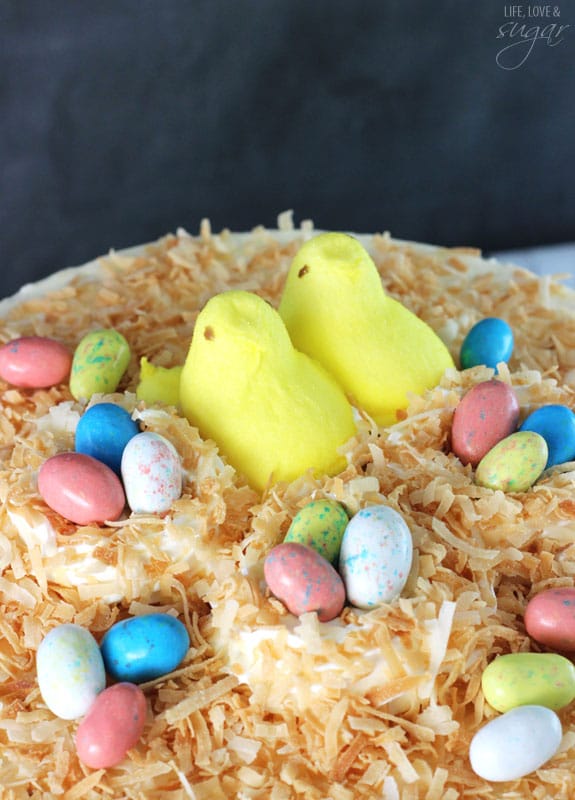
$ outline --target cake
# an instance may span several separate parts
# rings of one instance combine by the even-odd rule
[[[575,708],[559,711],[564,739],[556,755],[542,769],[510,783],[489,783],[471,769],[468,752],[473,735],[498,713],[486,703],[481,687],[482,671],[499,654],[543,651],[526,633],[523,616],[528,599],[545,589],[574,586],[575,463],[563,463],[545,471],[527,492],[507,493],[477,485],[471,464],[464,465],[450,449],[453,414],[465,392],[495,375],[487,366],[447,369],[436,386],[412,397],[393,424],[382,426],[356,408],[355,431],[342,450],[346,465],[334,475],[304,475],[256,490],[231,465],[213,440],[203,437],[175,406],[137,399],[142,357],[156,367],[173,368],[184,364],[198,313],[211,297],[229,289],[253,292],[278,308],[289,266],[302,244],[317,233],[309,222],[295,229],[287,213],[274,231],[259,227],[246,234],[213,233],[205,220],[197,237],[181,230],[152,244],[118,252],[79,268],[57,273],[0,304],[0,343],[31,335],[51,338],[74,350],[85,333],[98,328],[118,330],[130,344],[131,360],[116,391],[91,397],[88,406],[107,400],[125,408],[143,429],[165,436],[179,452],[184,476],[183,494],[163,514],[128,513],[107,524],[75,525],[48,507],[38,492],[37,473],[50,456],[74,449],[74,432],[87,404],[72,397],[67,381],[47,389],[27,390],[1,384],[1,644],[0,781],[6,797],[125,798],[245,798],[331,800],[415,798],[454,800],[466,797],[571,797],[575,792]],[[504,318],[514,331],[515,347],[508,364],[498,364],[498,379],[514,387],[523,420],[532,410],[549,403],[575,408],[575,310],[573,294],[555,281],[482,257],[477,250],[415,244],[381,234],[357,236],[375,260],[385,290],[435,330],[457,364],[461,343],[472,325],[487,316]],[[78,723],[55,717],[43,701],[37,682],[35,654],[47,631],[70,621],[89,629],[99,641],[116,621],[160,610],[178,617],[186,625],[192,644],[182,664],[172,673],[144,684],[149,716],[142,738],[117,767],[92,771],[78,759],[73,742]],[[338,618],[322,623],[314,611],[295,617],[269,590],[264,580],[264,558],[284,537],[297,511],[314,499],[337,500],[352,515],[369,505],[383,504],[400,513],[412,533],[414,553],[410,572],[399,599],[365,611],[346,605]]]

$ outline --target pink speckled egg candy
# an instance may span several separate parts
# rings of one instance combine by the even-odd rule
[[[345,604],[345,589],[339,574],[327,560],[311,547],[295,542],[285,542],[273,548],[268,554],[264,563],[264,574],[267,585],[273,594],[284,603],[288,610],[296,616],[308,612],[317,612],[319,621],[326,622],[338,616]]]
[[[575,588],[566,587],[554,589],[548,589],[537,594],[528,602],[524,616],[525,625],[527,632],[532,638],[550,648],[561,651],[575,652]]]
[[[487,453],[500,441],[515,431],[519,420],[519,403],[516,395],[511,386],[499,380],[492,379],[478,384],[465,394],[455,410],[452,426],[452,450],[464,464],[470,464],[475,467]]]
[[[392,601],[399,596],[406,582],[411,567],[413,547],[411,533],[402,516],[392,508],[381,505],[365,507],[351,519],[344,534],[340,550],[339,571],[342,577],[350,603],[358,608],[367,609]]]
[[[46,504],[66,519],[79,525],[116,520],[121,516],[125,506],[125,497],[122,485],[117,475],[106,465],[91,456],[79,453],[65,452],[51,457],[44,462],[38,473],[38,489]]]
[[[124,760],[127,752],[136,745],[142,734],[145,725],[147,708],[145,695],[139,687],[129,682],[121,682],[107,688],[99,694],[78,728],[76,736],[76,748],[80,760],[89,767],[96,769],[105,769],[114,766]]]
[[[0,377],[7,382],[14,386],[33,389],[46,388],[56,385],[66,380],[70,372],[72,361],[72,353],[61,343],[46,337],[30,336],[15,339],[0,347]]]
[[[159,434],[147,431],[135,436],[129,441],[123,452],[121,464],[121,471],[128,504],[134,513],[161,513],[167,511],[180,496],[182,491],[182,470],[179,455],[172,443]]]

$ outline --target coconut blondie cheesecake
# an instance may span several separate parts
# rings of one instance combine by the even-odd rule
[[[197,321],[212,298],[230,292],[253,294],[281,312],[288,273],[304,244],[317,237],[311,224],[295,230],[285,216],[277,232],[258,228],[249,234],[213,233],[205,222],[198,237],[181,231],[146,247],[120,253],[26,289],[2,308],[2,342],[30,336],[47,337],[75,351],[84,336],[94,330],[116,330],[129,345],[129,361],[115,390],[74,398],[68,379],[48,388],[30,389],[3,384],[2,405],[3,700],[1,724],[3,785],[16,796],[40,796],[348,798],[501,796],[567,797],[572,790],[574,722],[570,703],[559,710],[562,742],[545,766],[504,784],[479,776],[470,763],[470,742],[488,721],[505,717],[486,701],[481,679],[488,665],[501,655],[547,652],[526,630],[523,615],[529,600],[545,590],[571,588],[574,465],[568,460],[544,470],[523,492],[478,485],[475,467],[453,453],[452,429],[455,410],[474,387],[493,380],[513,388],[519,407],[518,427],[535,410],[550,404],[574,409],[575,329],[572,296],[557,283],[481,258],[479,252],[398,242],[385,235],[356,237],[372,256],[387,296],[399,301],[434,332],[454,359],[424,391],[411,393],[393,419],[377,420],[352,396],[352,426],[336,449],[340,460],[333,468],[265,482],[247,478],[213,434],[189,421],[178,393],[158,394],[174,368],[184,368]],[[91,770],[75,753],[77,722],[58,718],[47,708],[37,683],[35,655],[47,633],[66,622],[86,627],[99,641],[118,621],[159,611],[179,618],[187,628],[191,644],[182,663],[170,673],[142,684],[149,711],[140,741],[114,767]],[[363,609],[347,601],[331,620],[322,621],[317,609],[293,613],[266,581],[266,558],[284,540],[301,512],[318,500],[337,504],[351,521],[374,506],[393,510],[409,530],[412,553],[400,592],[391,600]],[[141,431],[160,435],[176,449],[181,466],[181,491],[163,511],[124,511],[114,520],[77,524],[49,506],[38,488],[38,475],[47,460],[74,451],[78,426],[89,410],[105,403],[123,408]],[[475,323],[493,316],[507,321],[515,338],[509,362],[458,369],[461,344]],[[220,315],[198,329],[207,345],[219,342]],[[296,264],[299,283],[313,276],[314,264]],[[232,394],[228,373],[219,392]]]

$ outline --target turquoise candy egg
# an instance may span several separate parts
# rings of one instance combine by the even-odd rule
[[[117,681],[125,681],[138,684],[166,675],[178,667],[188,651],[190,640],[186,627],[178,619],[166,614],[158,613],[129,618],[113,625],[103,637],[100,648],[107,673]]]
[[[323,499],[313,501],[304,506],[294,517],[284,540],[286,542],[297,542],[311,547],[331,563],[337,562],[341,544],[345,529],[349,521],[346,511],[339,502]]]
[[[345,531],[340,550],[339,570],[345,585],[348,601],[357,608],[367,609],[392,601],[400,595],[408,576],[412,560],[412,540],[411,533],[402,516],[390,507],[379,505],[365,507],[351,519]]]
[[[42,641],[38,649],[36,662],[39,688],[44,701],[53,714],[63,719],[76,719],[86,714],[106,684],[106,679],[103,660],[97,642],[88,630],[76,624],[67,623],[58,626],[50,631]]]
[[[492,448],[483,458],[477,467],[474,481],[481,486],[506,492],[523,492],[530,488],[536,481],[544,470],[547,459],[547,446],[544,438],[536,433],[528,431],[519,431],[505,438]]]
[[[81,417],[76,428],[75,439],[75,451],[93,457],[107,465],[117,474],[121,474],[121,461],[124,448],[131,438],[139,433],[139,426],[125,409],[113,403],[98,403],[89,408]]]
[[[508,323],[501,319],[493,317],[488,317],[474,325],[467,334],[462,344],[460,352],[460,361],[461,369],[467,369],[474,366],[483,365],[496,369],[498,362],[508,362],[513,350],[514,342],[513,333]]]
[[[495,782],[516,780],[537,770],[555,755],[561,743],[562,735],[561,723],[556,713],[546,707],[535,705],[524,705],[515,708],[491,720],[474,735],[470,745],[469,757],[473,771],[485,780]]]
[[[544,438],[547,444],[548,452],[547,468],[559,464],[575,460],[575,413],[566,406],[558,404],[549,404],[541,407],[530,414],[520,426],[520,430],[536,432]]]

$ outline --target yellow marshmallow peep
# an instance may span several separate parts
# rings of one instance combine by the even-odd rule
[[[319,474],[335,474],[345,468],[347,460],[337,451],[355,432],[352,409],[342,390],[324,368],[294,348],[279,314],[264,299],[245,291],[229,291],[212,297],[198,316],[180,382],[180,404],[187,419],[198,427],[203,436],[212,438],[229,461],[257,490],[263,490],[270,481],[291,481],[310,469]]]
[[[438,383],[446,369],[455,366],[445,345],[430,327],[397,301],[386,295],[377,268],[368,253],[354,237],[343,233],[324,233],[312,238],[300,248],[290,267],[279,309],[295,347],[318,361],[333,375],[354,403],[365,410],[380,426],[397,422],[397,411],[407,406],[409,393],[420,394]]]

